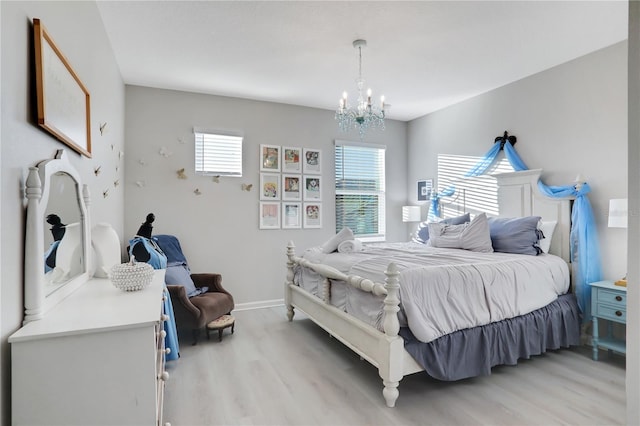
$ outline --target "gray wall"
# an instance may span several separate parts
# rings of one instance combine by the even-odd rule
[[[252,306],[282,299],[285,274],[285,247],[293,239],[299,252],[322,243],[335,234],[333,145],[335,139],[358,140],[357,134],[343,134],[338,131],[333,112],[329,111],[288,105],[132,86],[126,86],[126,128],[125,231],[132,238],[148,212],[155,212],[154,234],[167,233],[177,235],[193,272],[220,272],[223,276],[223,284],[234,296],[236,303]],[[324,220],[322,229],[278,230],[259,230],[259,144],[315,148],[322,150],[322,168],[323,184],[322,199]],[[386,145],[387,219],[387,241],[407,240],[405,227],[401,220],[401,207],[407,200],[406,167],[406,123],[388,120],[385,132],[371,131],[365,138],[366,142]],[[214,130],[238,131],[244,135],[243,156],[243,176],[239,178],[223,177],[216,184],[211,178],[194,175],[193,126]],[[188,179],[178,179],[176,171],[184,167]],[[173,154],[167,157],[158,154],[162,147]],[[250,192],[242,190],[242,183],[254,185]],[[201,191],[201,195],[194,195],[195,188]],[[135,184],[144,180],[144,188]]]
[[[39,18],[91,94],[91,129],[93,145],[93,158],[82,157],[69,150],[71,161],[80,172],[92,195],[90,214],[93,223],[110,222],[122,236],[124,190],[113,186],[113,181],[124,177],[122,165],[117,173],[115,168],[118,164],[117,153],[124,148],[124,86],[96,6],[94,2],[13,2],[1,1],[1,83],[2,91],[0,155],[1,167],[0,176],[2,196],[0,230],[1,235],[0,288],[0,326],[1,358],[0,381],[2,424],[9,424],[10,406],[10,350],[7,337],[20,327],[23,316],[23,269],[25,201],[23,197],[23,189],[27,168],[44,159],[52,158],[57,149],[66,147],[36,125],[34,116],[35,92],[32,85],[34,70],[33,54],[32,18]],[[104,136],[100,136],[99,123],[107,121],[107,130]],[[97,176],[92,172],[96,166],[102,166],[102,173]],[[102,191],[110,187],[109,197],[103,198]]]
[[[494,139],[506,130],[519,138],[515,148],[529,168],[543,168],[543,182],[552,185],[571,184],[578,174],[583,174],[593,190],[589,196],[596,218],[601,246],[604,278],[616,279],[626,275],[626,230],[607,228],[609,199],[627,197],[627,41],[585,56],[423,117],[409,123],[408,168],[408,180],[411,186],[419,179],[437,177],[437,157],[438,153],[482,156],[492,146]],[[415,191],[409,191],[411,202],[416,203]]]

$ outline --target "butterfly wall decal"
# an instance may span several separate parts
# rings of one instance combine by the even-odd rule
[[[187,179],[187,175],[185,173],[185,168],[182,168],[176,171],[178,179]]]
[[[244,191],[248,191],[247,192],[251,191],[253,184],[244,184],[243,182],[242,186],[242,190]]]
[[[99,129],[101,136],[105,134],[103,133],[106,133],[107,122],[104,122],[99,124]]]

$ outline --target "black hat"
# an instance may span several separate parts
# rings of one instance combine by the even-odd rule
[[[65,233],[66,229],[66,225],[62,224],[61,220],[59,216],[55,214],[49,214],[46,218],[47,223],[52,225],[51,231],[54,239],[54,241],[60,241],[63,237]]]
[[[153,223],[155,219],[155,215],[153,213],[149,213],[146,217],[146,221],[141,225],[136,235],[147,238],[151,238],[153,228],[152,223]]]

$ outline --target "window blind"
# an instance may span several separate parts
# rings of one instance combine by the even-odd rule
[[[360,144],[354,142],[336,141],[335,152],[335,185],[336,233],[344,227],[349,227],[360,238],[366,240],[384,240],[385,234],[385,147]]]
[[[443,218],[453,217],[468,212],[475,214],[484,213],[495,216],[499,215],[498,196],[498,187],[496,179],[491,176],[491,174],[510,172],[515,171],[502,153],[483,175],[475,177],[463,177],[467,172],[480,161],[483,157],[438,154],[438,193],[454,185],[456,190],[452,197],[441,197],[441,211]]]
[[[243,137],[217,134],[197,131],[194,131],[195,137],[195,173],[203,175],[242,176],[242,147]]]

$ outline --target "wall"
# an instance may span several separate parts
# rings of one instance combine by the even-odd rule
[[[71,160],[89,186],[92,196],[90,214],[92,223],[110,222],[121,236],[123,227],[124,195],[123,186],[113,187],[114,180],[123,181],[123,166],[116,171],[118,151],[124,151],[124,85],[95,3],[91,2],[1,2],[1,86],[2,90],[0,156],[0,176],[2,199],[0,215],[1,250],[0,273],[0,355],[2,362],[0,370],[0,407],[2,414],[1,424],[10,424],[10,349],[7,338],[20,327],[23,316],[23,277],[25,218],[25,202],[23,191],[27,168],[44,159],[52,158],[57,150],[66,147],[36,125],[34,114],[35,103],[32,19],[39,18],[91,94],[91,129],[93,158],[82,157],[69,150]],[[107,121],[107,132],[101,137],[98,125]],[[102,172],[96,177],[93,169],[102,165]],[[103,198],[102,193],[106,188],[110,189],[108,197]]]
[[[578,174],[583,174],[593,190],[589,196],[595,214],[602,253],[604,278],[616,279],[626,275],[626,232],[622,229],[608,229],[607,224],[609,199],[627,197],[627,42],[623,42],[513,83],[410,122],[408,130],[408,182],[413,183],[419,179],[435,177],[437,173],[437,157],[439,153],[482,156],[492,146],[494,139],[506,130],[518,138],[516,149],[529,168],[542,168],[544,182],[551,185],[562,185],[572,183]],[[417,203],[414,191],[409,192],[410,201]]]
[[[322,243],[335,233],[333,186],[333,139],[357,140],[357,134],[340,134],[331,111],[280,104],[132,86],[126,86],[126,151],[125,230],[129,238],[133,236],[149,211],[156,215],[153,232],[177,235],[193,272],[215,271],[223,274],[223,284],[234,296],[236,303],[258,306],[267,301],[282,301],[285,275],[285,247],[293,239],[299,252]],[[259,144],[315,148],[322,150],[322,175],[324,179],[322,197],[324,221],[322,229],[278,230],[259,230],[258,208],[259,204]],[[244,135],[243,156],[243,174],[241,178],[221,177],[216,184],[211,178],[194,175],[193,126],[214,130],[238,131]],[[404,239],[404,226],[401,221],[401,206],[406,202],[406,124],[389,120],[385,132],[373,131],[366,136],[365,141],[387,145],[386,165],[387,189],[387,231],[389,242]],[[188,179],[178,179],[176,171],[184,168]],[[250,192],[242,190],[242,183],[254,185]],[[163,147],[173,155],[167,157],[158,154]],[[146,183],[144,187],[136,186],[137,181]],[[194,195],[195,188],[201,191],[201,195]]]

